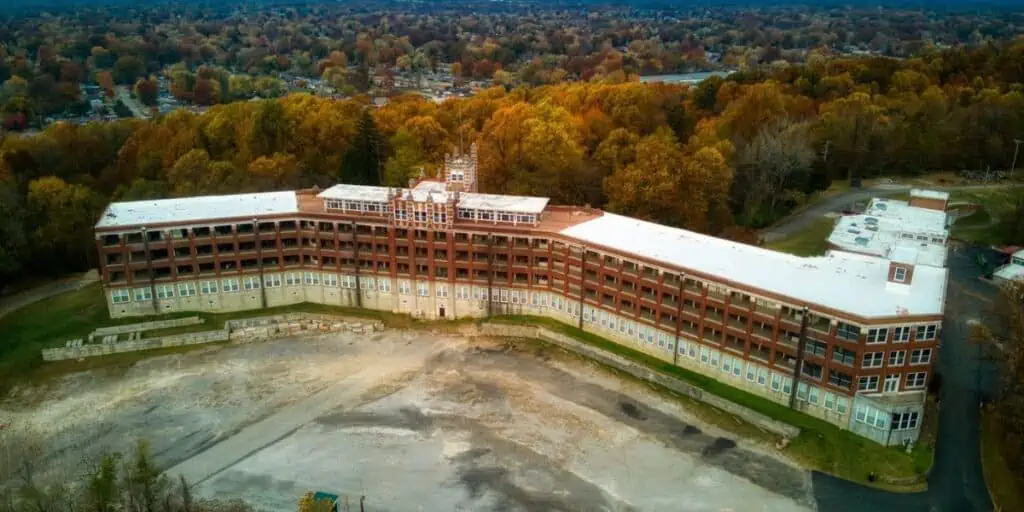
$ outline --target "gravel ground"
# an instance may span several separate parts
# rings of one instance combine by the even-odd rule
[[[146,437],[161,465],[195,483],[198,495],[243,499],[263,510],[294,510],[299,496],[312,489],[341,494],[356,511],[360,495],[366,497],[366,511],[516,510],[645,511],[807,510],[814,508],[809,474],[768,450],[729,437],[694,420],[678,403],[669,401],[642,386],[568,356],[495,341],[425,333],[389,331],[372,335],[338,334],[225,347],[144,360],[122,374],[92,372],[73,375],[45,389],[23,390],[0,406],[0,422],[10,417],[11,430],[36,431],[52,448],[47,461],[51,476],[65,474],[104,450],[128,450],[136,438]]]

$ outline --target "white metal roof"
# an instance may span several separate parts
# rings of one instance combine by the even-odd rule
[[[342,184],[337,184],[319,193],[318,197],[325,199],[336,199],[357,201],[378,202],[387,202],[389,199],[388,194],[392,189],[386,187]]]
[[[111,203],[97,223],[95,228],[105,228],[135,226],[140,227],[151,224],[177,223],[181,224],[190,222],[224,218],[251,218],[263,215],[298,213],[298,202],[294,191],[275,192],[193,197]]]
[[[549,202],[549,198],[539,197],[485,194],[475,193],[466,193],[461,195],[458,205],[463,208],[509,212],[514,213],[541,214]]]
[[[1011,264],[1004,265],[993,272],[993,277],[1001,278],[1010,281],[1019,280],[1024,281],[1024,266],[1011,263]]]
[[[423,180],[413,188],[391,189],[384,187],[339,184],[331,187],[318,194],[319,198],[375,202],[387,202],[389,191],[397,192],[403,197],[409,197],[418,202],[426,201],[428,197],[435,202],[446,202],[453,193],[448,191],[443,182]],[[549,198],[537,197],[472,193],[464,192],[459,194],[458,206],[462,208],[499,211],[513,213],[540,214],[549,203]]]
[[[793,305],[814,304],[846,312],[864,318],[888,318],[903,314],[918,315],[933,315],[943,313],[947,271],[940,267],[916,267],[911,285],[888,287],[889,260],[834,250],[821,257],[800,257],[617,215],[606,213],[601,216],[565,229],[561,233],[587,243],[597,244],[693,271],[726,279],[739,284],[791,298]]]
[[[893,253],[912,248],[917,251],[916,264],[945,267],[948,252],[946,244],[949,236],[946,212],[910,206],[907,202],[876,198],[872,200],[863,214],[843,216],[838,219],[827,241],[833,246],[843,250],[873,255],[891,259]]]

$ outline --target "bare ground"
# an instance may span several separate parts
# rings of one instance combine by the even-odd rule
[[[144,360],[122,374],[92,372],[73,375],[48,388],[22,389],[0,406],[0,422],[12,424],[2,435],[31,430],[47,440],[49,473],[58,478],[82,469],[81,462],[107,450],[127,451],[136,438],[148,439],[160,465],[196,484],[197,493],[210,497],[243,499],[265,510],[293,510],[298,497],[312,489],[342,494],[357,511],[359,495],[365,495],[367,511],[442,510],[578,510],[582,511],[673,510],[804,510],[814,508],[809,475],[766,448],[736,440],[694,420],[683,407],[638,384],[558,352],[537,350],[535,346],[427,333],[390,331],[371,335],[341,334],[230,346]]]

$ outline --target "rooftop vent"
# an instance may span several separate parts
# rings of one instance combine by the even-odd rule
[[[847,229],[848,233],[855,234],[859,234],[862,232],[856,229]]]
[[[879,221],[877,218],[873,217],[865,217],[865,222],[870,225],[877,225]]]
[[[876,225],[870,225],[865,228],[870,231],[877,232],[878,230],[878,226]]]
[[[867,246],[868,242],[870,241],[869,238],[863,237],[856,237],[854,242],[858,245],[863,246]]]
[[[883,202],[880,202],[876,204],[876,206],[877,208],[884,211],[887,210],[887,204]]]

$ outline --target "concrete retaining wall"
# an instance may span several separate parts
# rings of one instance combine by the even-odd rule
[[[801,433],[799,428],[773,419],[761,413],[737,404],[673,377],[661,373],[612,353],[594,347],[565,335],[540,327],[485,323],[479,326],[478,333],[483,335],[512,337],[537,338],[612,367],[626,372],[635,377],[654,383],[681,394],[723,410],[768,431],[791,439]]]
[[[154,321],[138,323],[97,328],[93,333],[95,337],[136,332],[202,324],[205,320],[199,317],[188,317],[176,319]]]
[[[201,344],[219,341],[228,341],[230,332],[226,329],[221,330],[165,336],[156,338],[119,342],[111,344],[87,344],[77,347],[67,348],[63,347],[42,350],[42,357],[44,361],[55,361],[99,356],[113,354],[179,346]]]

